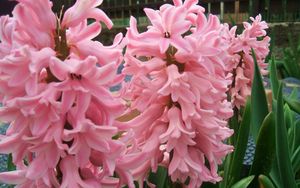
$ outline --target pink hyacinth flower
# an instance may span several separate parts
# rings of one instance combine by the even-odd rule
[[[232,146],[227,145],[222,142],[232,135],[233,131],[228,128],[226,122],[232,115],[232,105],[227,99],[226,93],[231,82],[227,66],[230,60],[230,54],[227,52],[228,48],[226,38],[221,35],[224,29],[216,17],[211,16],[207,20],[201,7],[196,6],[197,1],[189,0],[183,3],[179,1],[174,1],[175,6],[169,5],[164,5],[158,10],[145,9],[146,14],[150,20],[151,24],[145,32],[139,33],[136,27],[136,20],[132,18],[126,35],[128,43],[125,55],[124,74],[132,75],[131,81],[124,84],[122,96],[130,102],[130,109],[138,109],[142,113],[130,121],[117,124],[120,129],[132,128],[135,134],[136,144],[136,149],[147,154],[147,158],[140,167],[134,170],[134,176],[142,183],[145,179],[145,174],[150,170],[155,172],[159,164],[167,168],[172,181],[186,182],[187,178],[191,178],[188,187],[198,187],[205,181],[216,182],[221,180],[217,173],[217,164],[222,164],[222,158],[233,150]],[[210,165],[205,164],[206,158]],[[169,21],[176,17],[176,21]]]
[[[266,34],[266,30],[268,27],[265,21],[261,21],[261,15],[257,15],[255,19],[251,17],[251,23],[244,22],[244,30],[242,34],[228,38],[229,44],[230,45],[229,52],[233,57],[233,61],[228,65],[232,68],[228,68],[234,72],[233,84],[230,90],[230,94],[232,98],[234,105],[238,108],[245,105],[247,96],[250,96],[253,77],[254,75],[254,61],[252,55],[251,49],[253,49],[255,53],[260,70],[262,75],[266,75],[268,73],[266,69],[268,65],[264,62],[269,52],[270,38]]]
[[[117,35],[112,46],[105,46],[99,42],[91,40],[101,32],[101,24],[97,21],[102,21],[111,29],[112,23],[102,10],[95,8],[103,2],[99,0],[77,0],[75,4],[65,12],[62,20],[57,19],[51,9],[53,4],[48,0],[19,0],[11,17],[5,16],[0,18],[0,101],[3,105],[0,110],[0,119],[10,124],[6,134],[0,136],[0,153],[12,154],[13,163],[17,166],[15,171],[0,173],[0,181],[26,188],[31,187],[101,187],[109,184],[113,187],[121,186],[127,184],[134,185],[131,170],[137,166],[134,160],[143,160],[144,154],[135,150],[127,150],[127,144],[132,145],[132,134],[123,133],[119,133],[119,129],[115,125],[115,119],[123,113],[124,106],[119,98],[110,93],[109,88],[121,81],[123,77],[117,74],[117,68],[122,60],[122,35]],[[97,22],[88,24],[86,19],[93,19]],[[114,173],[120,174],[118,178],[110,179]]]

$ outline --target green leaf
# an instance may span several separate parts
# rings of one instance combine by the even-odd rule
[[[288,188],[292,188],[296,187],[295,177],[294,172],[292,168],[291,160],[289,152],[289,149],[287,135],[287,131],[284,119],[283,104],[282,88],[282,84],[280,84],[277,97],[276,116],[276,126],[275,130],[276,134],[276,157],[279,173],[280,178],[282,186]]]
[[[224,168],[223,167],[224,171],[222,172],[223,174],[223,181],[221,181],[219,185],[220,185],[220,188],[225,188],[229,185],[228,184],[230,173],[229,174],[230,167],[232,163],[233,154],[231,153],[227,155],[223,164]]]
[[[258,180],[259,180],[259,184],[260,186],[258,187],[265,188],[275,188],[273,184],[269,178],[267,176],[263,175],[259,175]]]
[[[244,110],[243,116],[238,133],[237,134],[237,141],[235,145],[235,150],[233,153],[233,158],[232,158],[230,170],[228,174],[230,177],[229,185],[227,185],[227,187],[235,183],[240,178],[241,172],[243,165],[243,161],[245,153],[247,147],[249,132],[250,128],[251,114],[251,109],[250,111],[251,103],[249,98],[248,98],[245,109]]]
[[[292,166],[295,174],[296,173],[300,170],[300,145],[293,154],[291,160],[292,162]]]
[[[149,176],[149,181],[154,184],[155,184],[157,188],[165,188],[165,184],[167,180],[168,174],[167,169],[161,166],[159,166],[156,173],[152,173],[152,171]]]
[[[288,96],[290,99],[297,100],[299,95],[298,92],[298,91],[297,87],[294,87],[290,95]]]
[[[248,176],[248,177],[242,179],[233,185],[231,188],[247,188],[250,183],[251,183],[255,176],[253,174],[252,176]]]
[[[276,99],[278,91],[279,84],[278,79],[276,66],[274,57],[273,56],[271,61],[270,68],[270,77],[272,92],[272,96],[275,100]]]
[[[294,113],[289,107],[286,103],[284,106],[284,118],[287,130],[291,130],[289,129],[292,128],[294,122],[294,118],[293,117]]]
[[[261,78],[260,70],[258,66],[254,50],[252,48],[252,54],[254,61],[255,65],[254,79],[253,79],[251,95],[251,129],[252,137],[253,135],[255,142],[257,139],[259,130],[262,123],[264,119],[268,113],[268,106],[265,91],[263,84],[262,77]]]
[[[233,157],[233,153],[231,153],[227,155],[223,164],[224,173],[223,181],[219,183],[220,188],[225,188],[229,186],[229,180],[231,173],[229,172],[231,169],[232,161]],[[229,123],[229,127],[234,130],[234,133],[238,133],[240,125],[238,120],[240,115],[239,112],[240,111],[236,108],[234,108],[234,113],[233,117],[230,118]],[[228,140],[228,144],[232,145],[236,145],[238,134],[233,134]]]
[[[272,171],[271,169],[270,177],[274,183],[274,186],[275,184],[277,188],[281,188],[282,187],[282,183],[280,175],[280,173],[277,161],[277,159],[278,161],[277,156],[275,156],[275,160],[273,164]]]
[[[292,99],[288,97],[284,97],[285,102],[288,104],[291,109],[299,114],[300,114],[300,104],[299,100],[295,99]]]
[[[286,103],[284,106],[284,116],[286,125],[288,132],[288,142],[290,154],[292,154],[295,150],[298,145],[296,147],[295,142],[299,136],[297,136],[296,131],[298,131],[296,125],[296,113],[290,109],[288,105]]]
[[[296,182],[298,188],[300,187],[300,179],[297,179]]]
[[[8,155],[7,164],[7,169],[8,171],[12,171],[16,170],[16,167],[13,162],[12,158],[12,154],[10,154]]]
[[[275,156],[275,118],[273,112],[270,112],[265,119],[260,130],[256,145],[254,160],[250,170],[250,174],[252,175],[256,175],[257,177],[261,174],[268,175],[272,167]]]
[[[295,121],[293,126],[292,127],[290,131],[291,134],[289,135],[292,139],[291,150],[293,152],[295,152],[297,148],[300,144],[300,120],[296,120],[298,121]]]

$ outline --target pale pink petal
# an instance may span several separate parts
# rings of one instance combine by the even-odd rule
[[[69,75],[68,74],[70,70],[69,66],[64,62],[63,62],[57,58],[51,58],[49,66],[51,71],[55,77],[62,81],[66,79]]]
[[[83,187],[92,188],[92,187],[84,182],[81,178],[79,174],[78,167],[76,164],[74,157],[70,156],[69,156],[61,160],[60,167],[61,168],[63,175],[62,183],[60,187],[63,188],[67,188],[71,187],[78,188]]]
[[[25,176],[26,172],[26,170],[15,170],[17,171],[1,172],[0,175],[0,182],[8,184],[21,184],[25,182],[26,180]]]
[[[39,156],[35,158],[30,164],[26,173],[26,177],[33,180],[37,179],[41,177],[47,172],[48,168],[48,167],[43,165],[45,162],[45,158],[43,156]]]
[[[159,44],[160,51],[161,53],[165,53],[169,47],[170,43],[170,40],[168,39],[163,38],[161,39],[160,40],[160,46]]]
[[[72,35],[70,39],[69,39],[71,43],[76,43],[82,40],[90,40],[94,38],[99,35],[99,34],[101,31],[101,24],[99,22],[95,22],[89,25],[82,31],[77,35]]]
[[[62,94],[62,112],[66,113],[66,112],[70,110],[70,109],[74,104],[76,97],[76,92],[72,91],[64,91]]]
[[[161,18],[158,12],[152,9],[146,8],[145,7],[144,11],[147,16],[152,24],[154,24],[152,25],[158,29],[158,31],[163,32],[164,30],[161,24],[159,24],[159,21],[161,21]]]
[[[93,9],[89,12],[88,13],[88,17],[96,19],[96,21],[101,21],[106,25],[108,29],[111,29],[113,25],[113,23],[105,13],[100,9],[99,9],[95,8],[97,9]]]

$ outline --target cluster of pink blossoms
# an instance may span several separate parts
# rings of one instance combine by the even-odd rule
[[[124,112],[124,106],[119,99],[113,97],[109,91],[109,87],[123,80],[123,76],[117,75],[117,68],[122,61],[122,46],[118,46],[122,39],[122,35],[117,35],[113,45],[108,47],[103,46],[100,42],[90,40],[100,33],[101,29],[100,21],[104,22],[108,28],[112,28],[112,23],[105,13],[96,7],[101,4],[102,0],[77,0],[75,4],[66,11],[62,19],[58,19],[51,10],[52,4],[49,0],[19,0],[13,11],[13,17],[6,16],[0,17],[0,98],[3,106],[0,110],[0,120],[11,123],[6,133],[0,137],[0,153],[12,154],[13,162],[16,166],[16,171],[0,173],[0,181],[26,188],[33,187],[45,188],[49,187],[81,187],[88,188],[122,184],[124,180],[129,184],[133,184],[128,171],[136,162],[131,160],[138,158],[138,154],[125,155],[128,136],[120,139],[112,139],[119,131],[114,125],[114,120]],[[91,24],[87,24],[88,17],[96,21]],[[121,180],[113,177],[115,171]]]
[[[266,75],[268,73],[266,69],[268,64],[264,63],[265,59],[269,53],[270,37],[266,36],[268,27],[267,23],[265,21],[261,21],[261,15],[257,15],[254,20],[251,16],[250,20],[254,23],[251,24],[247,22],[243,22],[244,30],[240,35],[236,36],[236,26],[227,31],[227,41],[229,42],[229,46],[228,52],[233,56],[232,60],[229,64],[230,68],[229,70],[233,73],[233,82],[230,88],[230,95],[232,99],[232,103],[238,108],[245,105],[246,99],[251,93],[252,80],[254,75],[254,62],[251,51],[251,47],[255,52],[256,58],[262,75]]]
[[[127,184],[131,188],[135,187],[133,181],[138,181],[141,187],[146,180],[150,171],[156,171],[159,165],[165,166],[172,180],[187,183],[190,188],[201,186],[202,182],[217,182],[222,179],[217,173],[218,166],[226,154],[233,151],[233,147],[224,142],[234,132],[227,127],[227,121],[232,115],[233,106],[241,107],[250,93],[251,83],[253,75],[253,61],[251,55],[251,47],[255,50],[262,73],[266,67],[263,62],[268,52],[269,38],[265,37],[267,25],[259,16],[252,20],[252,24],[244,23],[245,31],[240,35],[235,34],[236,27],[229,30],[228,25],[220,23],[218,17],[211,15],[206,17],[204,8],[198,5],[198,0],[173,0],[174,5],[165,4],[158,10],[144,9],[152,25],[143,33],[138,33],[136,21],[132,16],[126,37],[122,42],[122,35],[117,35],[112,46],[103,46],[100,42],[91,40],[101,32],[100,20],[110,29],[113,23],[98,7],[103,0],[77,0],[75,4],[65,12],[62,18],[57,18],[51,9],[52,5],[49,0],[16,0],[20,3],[13,10],[13,17],[6,16],[0,17],[0,102],[4,105],[0,109],[0,120],[11,123],[5,135],[0,135],[0,153],[11,154],[17,170],[0,173],[0,181],[22,187],[63,187],[121,187]],[[138,110],[141,114],[128,122],[118,122],[114,120],[126,111],[121,98],[129,101],[130,107],[127,111]],[[122,81],[125,74],[132,75],[131,81],[123,84],[120,96],[113,96],[109,91],[109,87]],[[117,69],[124,59],[123,75],[117,75]],[[125,56],[121,55],[125,43],[127,45]],[[88,24],[86,19],[95,19],[94,23]],[[228,100],[228,92],[233,100]]]
[[[138,148],[143,152],[147,152],[148,158],[140,169],[144,168],[145,175],[150,167],[154,172],[159,164],[168,168],[168,172],[173,182],[178,181],[184,184],[188,182],[188,187],[198,187],[205,181],[217,182],[222,179],[217,173],[217,166],[228,153],[233,151],[233,147],[225,144],[225,140],[234,132],[227,127],[227,121],[232,115],[233,105],[239,107],[244,104],[246,98],[250,94],[254,63],[251,56],[251,47],[256,51],[259,63],[262,70],[266,67],[263,63],[264,59],[268,53],[269,38],[265,37],[261,42],[258,38],[266,35],[267,24],[261,21],[258,15],[252,24],[244,23],[245,30],[242,34],[236,36],[236,26],[230,30],[227,24],[221,24],[217,16],[212,15],[206,16],[203,8],[198,5],[198,0],[187,0],[183,2],[179,0],[173,0],[175,6],[168,4],[161,6],[159,10],[145,9],[146,14],[151,24],[145,32],[138,33],[136,19],[132,17],[126,38],[128,43],[124,59],[125,63],[123,72],[132,76],[131,81],[125,84],[122,95],[126,100],[131,101],[130,109],[135,109],[141,112],[139,116],[128,122],[119,125],[119,128],[130,128],[134,130]],[[232,101],[228,101],[228,93],[232,94]]]

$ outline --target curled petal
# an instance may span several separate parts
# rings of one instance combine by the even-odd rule
[[[103,11],[97,8],[96,7],[100,5],[102,2],[102,0],[92,0],[88,1],[82,0],[77,0],[75,4],[65,12],[62,24],[63,27],[73,27],[77,25],[84,20],[88,18],[92,18],[96,20],[97,21],[102,21],[106,24],[108,28],[111,28],[113,24],[112,23],[112,22]]]

